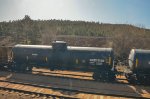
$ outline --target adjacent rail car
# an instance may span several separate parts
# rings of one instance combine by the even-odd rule
[[[31,71],[33,66],[38,67],[47,67],[52,70],[58,70],[56,69],[63,70],[69,70],[88,71],[93,72],[93,78],[96,80],[113,80],[115,79],[115,75],[113,71],[111,70],[113,67],[113,57],[114,57],[112,48],[107,48],[87,47],[81,47],[67,46],[67,43],[62,41],[56,41],[52,43],[52,46],[36,45],[17,45],[12,49],[13,55],[13,59],[15,63],[13,69],[19,71],[27,71],[27,70]]]
[[[11,56],[12,58],[11,53],[11,48],[13,47],[9,47],[1,46],[0,49],[0,68],[4,68],[4,66],[7,66],[11,60]]]
[[[2,66],[6,64],[8,59],[8,58],[7,55],[8,57],[6,47],[0,47],[0,65]]]
[[[132,49],[129,55],[129,62],[130,72],[128,73],[126,73],[126,78],[127,78],[129,82],[134,83],[146,83],[150,84],[150,50],[136,49]]]

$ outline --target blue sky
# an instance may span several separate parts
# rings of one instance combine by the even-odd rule
[[[33,19],[54,19],[73,20],[94,21],[99,22],[105,23],[120,24],[132,24],[138,26],[143,26],[150,29],[150,0],[0,0],[0,21],[5,21],[21,19],[25,16],[23,15],[28,15]]]

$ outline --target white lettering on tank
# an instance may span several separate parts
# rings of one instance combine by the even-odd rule
[[[106,61],[103,59],[89,59],[89,64],[94,65],[104,65],[102,64]]]
[[[37,56],[39,54],[33,53],[32,56]]]

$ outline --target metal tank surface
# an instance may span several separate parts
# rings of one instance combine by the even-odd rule
[[[150,71],[149,73],[150,69],[150,50],[138,49],[133,49],[130,51],[129,58],[129,65],[131,72],[126,74],[127,79],[132,83],[149,83],[150,81]]]
[[[150,69],[150,50],[136,49],[132,49],[129,55],[129,65],[132,70],[141,69]]]
[[[14,69],[19,71],[23,71],[27,69],[31,70],[33,66],[37,67],[41,66],[42,67],[50,65],[48,63],[50,60],[47,59],[51,59],[52,52],[52,48],[51,46],[37,45],[25,45],[17,44],[19,45],[15,45],[12,50],[13,54],[13,61],[15,62],[15,66]]]
[[[111,80],[115,78],[115,74],[111,70],[113,67],[113,57],[114,57],[112,48],[108,48],[88,47],[83,47],[67,46],[67,43],[63,41],[54,41],[53,43],[52,41],[52,46],[36,45],[16,45],[13,49],[13,59],[15,64],[14,66],[15,70],[21,71],[32,70],[32,68],[33,66],[38,67],[47,67],[52,70],[58,70],[56,69],[63,70],[71,70],[84,71],[88,71],[93,72],[93,78],[96,79],[107,79]]]

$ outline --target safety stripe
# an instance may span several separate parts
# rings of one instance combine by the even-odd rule
[[[75,62],[76,62],[77,65],[79,62],[79,60],[77,58]]]
[[[112,61],[111,57],[109,57],[109,65],[111,65],[111,61]]]
[[[45,59],[46,63],[48,60],[47,56]]]
[[[138,64],[138,59],[136,59],[136,63],[135,65],[137,68]]]
[[[27,55],[26,58],[27,62],[29,58]]]

